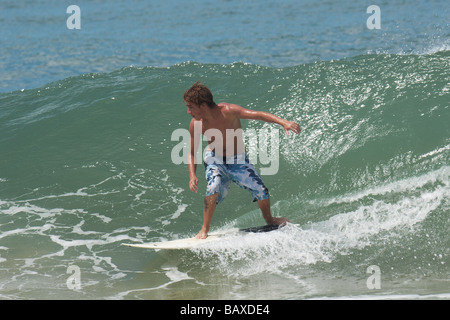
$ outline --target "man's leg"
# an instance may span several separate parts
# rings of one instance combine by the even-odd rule
[[[271,214],[270,203],[270,199],[266,199],[262,200],[258,200],[258,205],[261,210],[263,217],[265,220],[267,224],[273,224],[282,225],[290,221],[286,218],[280,217],[281,218],[274,217],[273,218]]]
[[[234,182],[239,186],[250,191],[252,195],[252,199],[257,200],[258,205],[267,224],[272,224],[283,225],[290,221],[286,218],[280,217],[272,217],[271,213],[269,193],[268,189],[264,185],[263,181],[252,164],[251,164],[246,156],[244,165],[231,166],[230,174]]]
[[[216,207],[216,201],[219,194],[220,193],[215,193],[215,194],[208,196],[206,196],[204,200],[203,221],[203,225],[201,230],[196,236],[197,239],[205,239],[207,238],[211,223],[214,211],[215,211]]]

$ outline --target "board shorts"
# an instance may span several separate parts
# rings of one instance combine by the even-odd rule
[[[220,203],[225,199],[232,181],[242,188],[250,191],[252,200],[254,202],[258,200],[264,200],[270,198],[268,189],[265,186],[261,178],[254,167],[249,161],[246,153],[239,154],[231,157],[222,158],[217,156],[211,151],[206,151],[204,158],[205,172],[207,183],[206,192],[206,196],[208,196],[219,193],[216,203]]]

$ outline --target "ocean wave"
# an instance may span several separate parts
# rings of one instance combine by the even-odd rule
[[[187,127],[190,119],[183,101],[183,92],[199,79],[210,87],[217,102],[226,101],[252,109],[266,111],[299,123],[302,129],[300,135],[287,137],[281,132],[279,141],[280,165],[277,174],[263,177],[270,191],[273,213],[287,217],[302,228],[288,228],[269,234],[229,240],[198,252],[178,255],[182,262],[177,270],[196,283],[203,283],[203,278],[185,270],[211,270],[228,278],[252,277],[268,273],[297,281],[300,288],[305,282],[304,272],[346,272],[353,276],[371,264],[380,265],[385,275],[403,278],[408,274],[423,276],[448,274],[448,266],[444,262],[449,219],[448,153],[450,140],[448,100],[450,51],[440,51],[423,55],[368,54],[346,59],[309,63],[291,67],[273,68],[239,62],[224,65],[187,62],[165,68],[145,67],[127,67],[108,73],[94,73],[63,79],[35,89],[0,94],[0,214],[1,264],[13,264],[16,278],[27,278],[35,266],[42,266],[46,277],[70,264],[80,264],[93,280],[86,285],[95,287],[102,272],[110,279],[126,279],[130,266],[118,248],[123,241],[154,241],[184,237],[196,233],[201,226],[202,194],[189,193],[187,166],[171,163],[171,151],[179,141],[171,141],[172,131]],[[231,189],[225,204],[216,210],[213,228],[262,223],[260,212],[243,192]],[[277,126],[254,121],[242,121],[246,129],[261,130]],[[14,247],[32,253],[15,256],[9,249]],[[200,178],[200,191],[206,185]],[[204,175],[199,165],[198,176]]]

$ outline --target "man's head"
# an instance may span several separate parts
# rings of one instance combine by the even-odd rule
[[[213,99],[213,96],[209,88],[197,81],[196,83],[184,93],[184,100],[188,108],[188,113],[196,119],[200,116],[202,108],[213,108],[216,104]]]

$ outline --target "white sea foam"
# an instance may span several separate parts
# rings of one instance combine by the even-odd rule
[[[338,256],[347,254],[353,250],[362,249],[377,242],[377,236],[382,233],[394,231],[410,232],[416,224],[425,220],[429,214],[450,197],[450,189],[448,183],[449,167],[438,170],[415,178],[411,178],[336,199],[328,199],[326,205],[330,205],[343,202],[354,202],[354,209],[336,214],[324,221],[313,222],[299,228],[293,225],[289,225],[279,230],[263,234],[231,235],[222,241],[208,243],[196,250],[198,254],[209,261],[209,265],[231,275],[243,275],[248,276],[265,272],[281,274],[319,262],[331,262]],[[404,194],[397,200],[392,200],[388,197],[383,200],[374,200],[368,204],[359,204],[358,200],[371,194],[379,194],[388,195],[402,191]],[[431,190],[424,188],[427,183],[438,180],[441,182]],[[405,194],[405,190],[412,191]]]

